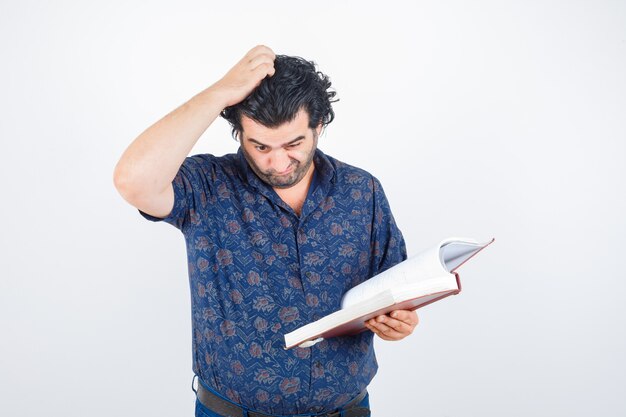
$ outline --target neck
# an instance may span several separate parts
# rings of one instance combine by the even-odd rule
[[[274,188],[274,190],[277,194],[285,203],[291,207],[298,216],[300,215],[313,178],[314,169],[314,163],[312,163],[305,176],[296,184],[288,188]]]

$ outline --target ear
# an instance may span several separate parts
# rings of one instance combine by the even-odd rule
[[[323,127],[323,126],[321,122],[315,129],[316,135],[319,137],[322,131]]]

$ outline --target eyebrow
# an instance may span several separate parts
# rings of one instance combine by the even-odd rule
[[[281,145],[279,146],[287,146],[299,141],[300,141],[306,138],[305,137],[304,135],[301,135],[296,138],[291,140],[288,142]],[[248,138],[247,140],[250,142],[256,143],[256,144],[264,146],[270,147],[270,146],[259,141],[253,138]]]

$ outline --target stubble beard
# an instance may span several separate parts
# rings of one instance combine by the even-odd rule
[[[289,167],[294,169],[290,175],[277,175],[275,170],[262,171],[256,164],[252,158],[242,145],[241,148],[245,158],[253,172],[264,182],[273,188],[284,189],[289,188],[299,183],[305,176],[309,170],[313,162],[314,156],[317,146],[317,135],[315,135],[313,147],[307,156],[304,162],[299,161],[295,159],[291,159],[291,163]]]

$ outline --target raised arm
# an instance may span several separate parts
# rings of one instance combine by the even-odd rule
[[[274,52],[268,47],[259,45],[249,51],[222,79],[199,93],[148,128],[133,141],[122,155],[114,170],[114,184],[124,199],[137,208],[155,217],[166,217],[172,210],[174,202],[172,182],[185,159],[200,137],[219,115],[224,108],[236,104],[246,98],[263,79],[274,74]]]

